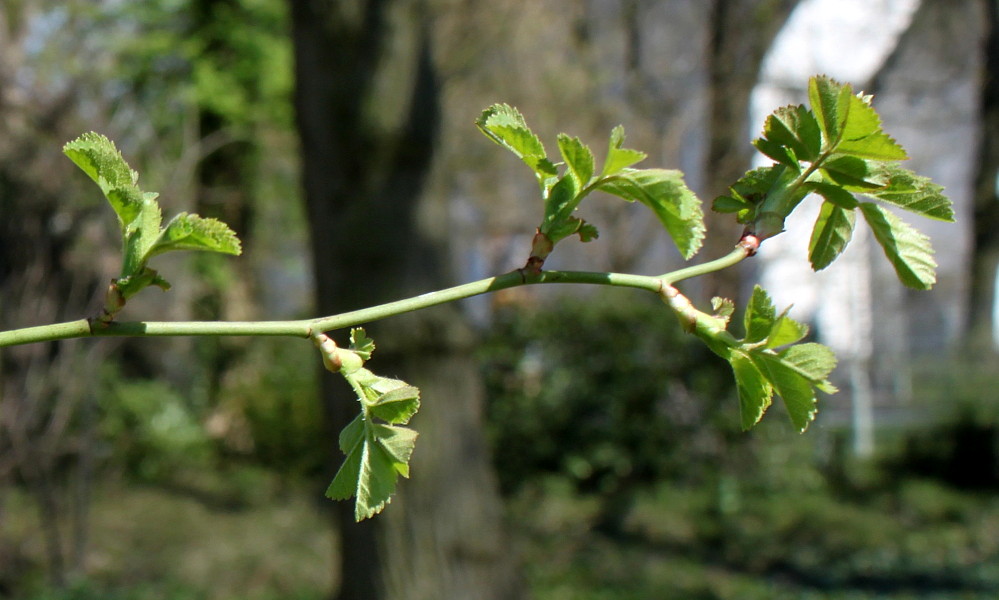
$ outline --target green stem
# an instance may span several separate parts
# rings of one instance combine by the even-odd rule
[[[533,273],[518,270],[502,275],[367,308],[315,319],[283,321],[230,322],[222,321],[186,321],[170,322],[142,321],[102,323],[96,320],[80,320],[0,332],[0,347],[84,337],[225,336],[286,336],[307,338],[314,333],[346,328],[482,294],[525,285],[558,283],[565,284],[590,284],[641,289],[659,294],[666,284],[732,266],[752,254],[745,246],[741,245],[726,257],[665,274],[659,277],[603,272],[561,271],[545,271]]]
[[[740,242],[729,254],[717,259],[707,262],[691,266],[661,275],[658,279],[662,281],[665,285],[671,285],[682,280],[691,278],[722,270],[735,265],[751,255],[755,252],[755,248]]]

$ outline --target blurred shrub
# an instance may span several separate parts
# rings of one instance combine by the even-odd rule
[[[230,466],[233,460],[274,470],[285,475],[299,476],[319,473],[323,464],[325,447],[321,435],[323,420],[316,392],[316,374],[311,345],[290,343],[286,340],[260,339],[224,371],[214,401],[206,397],[204,386],[195,380],[186,393],[181,393],[175,386],[160,380],[124,377],[115,366],[108,366],[104,376],[106,392],[102,395],[100,424],[108,465],[142,481],[164,481],[174,479],[179,471],[193,472]]]
[[[156,480],[182,466],[193,467],[208,465],[213,453],[212,444],[191,405],[167,384],[156,380],[120,378],[114,370],[106,379],[114,381],[100,400],[102,416],[100,423],[102,435],[110,452],[109,459],[113,465],[142,480]]]
[[[318,373],[321,365],[310,342],[283,339],[258,339],[240,364],[233,367],[224,377],[218,405],[209,421],[213,436],[222,441],[229,451],[249,457],[259,464],[288,475],[321,474],[328,460],[326,453],[328,445],[323,438],[323,416],[318,394]]]
[[[655,299],[611,292],[580,298],[561,298],[545,305],[508,308],[498,314],[482,352],[488,396],[488,430],[503,491],[510,494],[526,483],[553,472],[574,482],[578,491],[598,494],[605,499],[606,513],[597,525],[617,529],[636,488],[663,478],[703,478],[717,472],[725,454],[742,435],[738,422],[738,408],[728,365],[681,331],[674,317]]]
[[[999,371],[993,365],[983,364],[974,365],[954,360],[945,365],[916,370],[920,374],[915,389],[919,390],[917,410],[927,417],[927,423],[904,432],[897,453],[887,458],[885,464],[894,476],[916,475],[933,478],[960,488],[972,490],[999,490]]]

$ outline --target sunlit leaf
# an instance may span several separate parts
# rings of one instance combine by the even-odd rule
[[[842,85],[826,76],[816,76],[809,79],[808,94],[811,108],[814,113],[824,138],[823,150],[829,150],[839,144],[851,105],[852,91],[849,85]]]
[[[918,175],[893,163],[883,163],[880,167],[881,177],[887,182],[882,187],[864,192],[864,194],[922,216],[942,221],[953,222],[955,217],[951,201],[943,193],[943,187],[932,182],[929,178]]]
[[[609,143],[608,153],[601,174],[603,176],[613,175],[628,167],[645,159],[647,155],[643,152],[636,150],[621,148],[624,141],[624,130],[622,126],[617,126],[612,130]]]
[[[894,268],[900,280],[909,287],[925,290],[930,289],[936,281],[936,264],[929,238],[907,224],[889,211],[873,203],[865,202],[860,204],[860,208],[877,241]]]
[[[565,134],[558,134],[557,141],[560,153],[569,171],[575,179],[577,188],[582,189],[590,181],[594,171],[594,158],[588,147],[575,137],[571,137]]]
[[[147,253],[147,258],[170,251],[179,250],[191,250],[208,251],[236,255],[241,254],[241,245],[235,233],[224,223],[212,218],[203,218],[194,214],[180,213],[170,221],[162,231],[158,238]]]
[[[818,271],[827,267],[841,254],[851,239],[856,218],[854,210],[847,210],[836,204],[826,201],[822,205],[809,242],[809,260],[814,271]]]
[[[740,407],[740,418],[742,429],[747,430],[753,427],[760,420],[772,401],[773,388],[750,358],[742,352],[732,352],[729,361],[735,376]]]
[[[651,208],[669,233],[683,256],[688,259],[694,255],[701,246],[704,237],[705,229],[699,198],[684,184],[682,172],[676,170],[654,169],[639,170],[627,168],[604,180],[597,188],[629,201],[637,201]]]
[[[530,167],[542,181],[557,174],[557,169],[547,158],[543,144],[527,125],[525,120],[517,109],[506,104],[495,104],[484,111],[476,121],[478,128],[490,139],[511,151]]]

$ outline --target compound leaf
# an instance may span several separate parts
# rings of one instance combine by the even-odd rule
[[[929,290],[936,281],[935,271],[937,266],[933,258],[933,251],[928,237],[916,230],[887,210],[871,202],[862,202],[860,208],[877,241],[894,268],[900,280],[906,285],[916,289]]]
[[[699,249],[703,241],[705,229],[700,202],[694,193],[684,184],[682,172],[677,170],[655,169],[641,170],[626,168],[600,182],[598,189],[632,202],[637,201],[649,207],[654,212],[671,236],[684,258],[690,259]]]

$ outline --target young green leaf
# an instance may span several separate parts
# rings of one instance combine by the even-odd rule
[[[893,139],[882,131],[880,118],[870,104],[871,96],[860,96],[851,94],[848,114],[840,142],[835,148],[836,152],[862,158],[880,160],[906,160],[908,156],[904,149]]]
[[[819,182],[810,182],[806,184],[807,189],[821,196],[829,202],[837,206],[846,210],[853,210],[857,208],[859,203],[852,193],[840,186],[832,183],[823,181]]]
[[[478,127],[489,139],[511,151],[533,170],[540,181],[557,175],[557,169],[547,158],[543,144],[527,125],[525,120],[517,109],[506,104],[496,104],[486,109],[475,122]]]
[[[420,406],[420,392],[416,387],[405,385],[384,393],[369,404],[370,411],[377,417],[391,424],[397,425],[406,424],[418,410]]]
[[[360,416],[344,430],[340,438],[341,450],[347,453],[347,458],[327,490],[326,496],[337,501],[355,497],[355,519],[359,521],[371,517],[381,511],[394,494],[398,475],[409,476],[409,463],[418,433],[410,429],[390,425],[368,424]]]
[[[636,150],[621,148],[625,138],[623,127],[619,125],[612,130],[609,143],[608,153],[601,174],[604,177],[616,174],[622,170],[645,159],[647,157],[646,153]]]
[[[139,210],[135,218],[123,228],[123,264],[121,274],[121,278],[133,277],[146,269],[146,263],[151,249],[155,244],[160,234],[161,210],[156,200],[157,194],[151,193],[143,193]]]
[[[879,163],[861,158],[852,156],[837,155],[822,162],[820,170],[826,182],[840,187],[847,192],[865,192],[882,188],[887,184],[887,179]]]
[[[765,197],[785,169],[783,165],[778,164],[765,167],[761,167],[747,172],[729,188],[729,196],[720,196],[713,201],[712,209],[721,212],[738,212],[737,219],[739,223],[751,223],[756,219],[758,206]]]
[[[827,267],[841,254],[851,239],[856,217],[854,210],[848,210],[833,202],[827,201],[822,203],[809,243],[809,260],[814,271],[818,271]]]
[[[758,138],[752,141],[752,145],[759,151],[779,164],[795,168],[799,168],[799,163],[797,158],[791,150],[786,146],[766,138]]]
[[[548,236],[548,239],[555,243],[569,236],[578,234],[582,242],[588,242],[598,238],[599,234],[595,226],[588,223],[584,220],[574,216],[570,216],[552,224],[544,223],[540,229],[541,232]]]
[[[808,334],[809,330],[807,325],[791,319],[788,315],[790,306],[777,317],[766,338],[766,342],[764,347],[772,349],[777,348],[798,342]]]
[[[729,361],[736,380],[740,409],[741,426],[743,430],[748,430],[758,423],[772,402],[773,388],[750,358],[744,353],[740,351],[732,351]]]
[[[373,340],[367,336],[364,328],[352,328],[350,334],[350,349],[359,355],[362,359],[366,361],[370,359],[371,355],[375,349],[375,344]]]
[[[822,149],[826,152],[833,152],[866,159],[885,160],[904,160],[908,157],[903,148],[894,140],[882,131],[880,118],[870,104],[872,96],[854,95],[850,84],[840,84],[825,76],[812,77],[809,83],[809,100],[825,139]]]
[[[863,215],[873,232],[876,240],[893,266],[900,280],[906,285],[916,289],[929,290],[936,281],[935,271],[937,266],[933,258],[933,253],[929,238],[916,230],[887,210],[873,203],[864,202],[859,205]]]
[[[603,179],[597,188],[603,191],[622,198],[630,202],[638,201],[652,209],[671,236],[684,258],[690,259],[699,249],[703,241],[705,229],[699,200],[683,181],[683,174],[678,170],[650,169],[641,170],[626,168],[614,175]]]
[[[825,76],[816,76],[809,79],[808,93],[810,105],[824,137],[823,151],[829,151],[835,148],[840,142],[851,105],[852,92],[850,85],[842,85]]]
[[[236,255],[241,254],[241,245],[235,233],[224,223],[212,218],[203,218],[197,215],[182,212],[173,218],[160,233],[158,238],[146,254],[147,258],[170,251],[179,250],[195,250],[208,251]]]
[[[375,424],[373,428],[376,439],[390,460],[392,468],[396,473],[405,477],[409,478],[409,464],[418,434],[413,430],[408,428],[389,425]],[[394,491],[394,479],[390,495]]]
[[[560,153],[568,169],[575,181],[577,189],[582,189],[589,183],[594,171],[594,158],[588,147],[575,137],[571,137],[565,134],[558,134],[557,141]]]
[[[760,286],[756,284],[744,314],[745,342],[750,343],[756,343],[767,339],[777,320],[776,309],[768,293]]]
[[[766,119],[764,129],[764,139],[768,141],[791,150],[793,155],[782,154],[778,152],[778,155],[790,160],[774,159],[787,164],[801,160],[812,162],[818,158],[821,148],[821,131],[815,116],[802,105],[779,108]],[[765,148],[771,149],[772,145],[764,143]]]
[[[545,201],[545,213],[542,223],[539,228],[539,232],[547,236],[553,245],[579,230],[581,221],[573,217],[573,213],[576,209],[581,199],[575,178],[570,173],[561,177],[549,191]]]
[[[96,183],[105,191],[112,189],[136,185],[138,176],[136,172],[131,169],[115,145],[113,141],[102,135],[95,132],[88,132],[65,144],[63,150],[66,155]]]
[[[360,476],[362,457],[364,452],[365,438],[364,421],[362,415],[358,415],[352,422],[342,430],[339,436],[339,448],[346,455],[346,459],[338,471],[326,492],[326,496],[334,500],[345,500],[357,494],[357,483]]]
[[[816,394],[810,381],[804,376],[778,356],[768,352],[754,352],[750,355],[753,362],[759,369],[783,401],[793,424],[801,432],[805,431],[817,412],[817,403]]]
[[[822,344],[814,343],[804,343],[791,346],[779,353],[781,360],[807,379],[820,390],[830,394],[835,393],[837,389],[829,383],[827,379],[836,366],[837,360],[832,350]]]
[[[719,319],[721,319],[726,326],[730,320],[735,308],[734,302],[731,299],[719,297],[713,297],[711,301],[713,316]]]
[[[875,189],[862,191],[863,194],[894,205],[919,215],[938,220],[950,222],[954,222],[954,214],[951,202],[943,193],[943,188],[926,177],[920,176],[894,163],[880,163],[879,175],[887,183]]]

